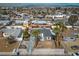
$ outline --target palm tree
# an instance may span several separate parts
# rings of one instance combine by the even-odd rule
[[[32,32],[32,35],[36,37],[38,37],[40,33],[40,30],[36,29],[35,28]]]
[[[57,26],[55,28],[58,32],[60,32],[58,31],[62,32],[66,29],[68,28],[61,22],[57,22],[57,23],[53,25]],[[59,31],[58,30],[59,28]]]
[[[58,49],[60,46],[60,44],[63,39],[63,32],[68,28],[61,22],[59,22],[55,24],[56,27],[52,30],[56,33],[55,44]]]
[[[56,34],[54,39],[56,39],[54,41],[56,48],[60,46],[57,45],[60,44],[56,42],[58,42],[58,35],[60,31],[60,29],[56,26],[53,30],[55,33]]]
[[[36,47],[39,41],[39,34],[41,33],[40,30],[36,29],[32,31],[32,35],[35,36],[36,40],[36,42],[35,47]]]
[[[30,35],[28,31],[28,29],[25,29],[24,33],[23,31],[23,38],[25,39],[30,37]]]

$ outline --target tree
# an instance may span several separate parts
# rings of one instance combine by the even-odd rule
[[[0,11],[0,14],[7,15],[8,14],[6,10],[2,10],[4,11]]]
[[[76,10],[72,10],[71,13],[73,14],[77,14],[77,11]]]
[[[32,31],[32,35],[36,37],[38,37],[40,33],[40,30],[36,29]]]
[[[32,12],[35,16],[36,12],[34,9]]]
[[[53,25],[57,26],[55,28],[58,32],[60,32],[58,31],[62,32],[66,29],[68,28],[61,22],[57,22],[57,23]],[[59,28],[59,31],[58,30]]]
[[[59,39],[58,35],[60,31],[60,30],[57,25],[53,30],[54,31],[56,35],[55,34],[55,38],[54,42],[57,49],[59,46],[59,42],[57,41],[59,41],[58,37]]]
[[[23,31],[23,38],[29,38],[30,36],[29,32],[28,34],[28,29],[25,29],[24,33]]]
[[[22,8],[21,7],[17,7],[17,11],[20,12],[22,11]]]
[[[75,23],[77,22],[78,18],[78,16],[76,15],[71,15],[68,20],[68,22],[72,27],[73,28],[75,27],[73,27]]]
[[[73,33],[74,35],[74,25],[77,21],[78,20],[78,16],[76,15],[71,15],[68,20],[68,22],[72,27]]]
[[[77,21],[78,20],[78,16],[76,15],[71,15],[68,20],[68,22],[72,27],[73,31],[74,29],[74,25]]]
[[[36,47],[39,41],[39,34],[41,33],[40,30],[36,29],[32,31],[32,35],[35,36],[36,40],[36,42],[35,47]]]
[[[67,8],[66,10],[65,8],[63,13],[65,14],[68,14]]]
[[[56,36],[55,40],[55,44],[58,49],[61,45],[60,44],[63,39],[63,34],[62,33],[68,28],[61,22],[59,22],[53,25],[57,26],[52,30],[55,32],[56,35],[55,38]]]

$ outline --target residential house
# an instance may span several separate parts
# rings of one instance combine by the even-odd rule
[[[20,45],[20,41],[17,41],[16,38],[11,38],[10,40],[7,36],[9,36],[10,35],[11,36],[12,35],[13,36],[13,34],[11,34],[13,32],[14,33],[16,32],[17,34],[14,34],[15,36],[18,35],[18,33],[19,31],[17,32],[17,31],[15,31],[15,30],[13,31],[13,30],[9,30],[9,29],[2,29],[2,30],[0,30],[0,55],[17,55],[18,49]],[[15,32],[14,31],[15,31]],[[10,34],[11,34],[11,35]]]
[[[39,37],[40,35],[40,41],[51,40],[52,40],[55,35],[54,31],[53,33],[51,29],[47,28],[37,28],[40,32]],[[33,30],[36,28],[32,29]]]
[[[10,23],[10,20],[6,20],[2,19],[0,21],[0,25],[6,25]]]
[[[13,36],[14,37],[16,41],[22,41],[23,40],[22,29],[18,28],[17,29],[9,28],[11,29],[7,28],[3,28],[5,29],[1,29],[0,31],[3,32],[3,37],[8,37]]]
[[[31,27],[34,28],[51,28],[51,24],[52,25],[50,21],[38,20],[33,20],[31,23]]]

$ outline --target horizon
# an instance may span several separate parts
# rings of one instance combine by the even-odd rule
[[[79,7],[79,3],[0,3],[0,7]]]

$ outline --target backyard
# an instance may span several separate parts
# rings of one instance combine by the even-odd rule
[[[39,41],[37,46],[35,47],[38,48],[55,48],[55,45],[53,40],[47,40],[43,41]]]

